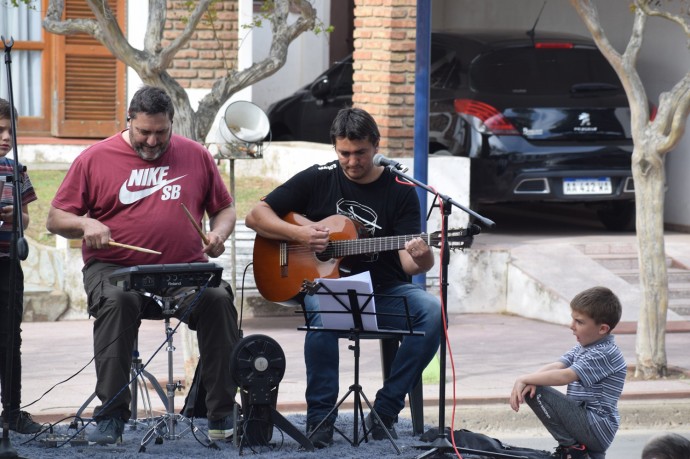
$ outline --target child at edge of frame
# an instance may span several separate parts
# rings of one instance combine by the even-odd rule
[[[13,235],[15,214],[14,203],[14,185],[9,178],[14,176],[14,160],[6,157],[12,149],[12,111],[17,119],[17,112],[7,100],[0,98],[0,251],[0,379],[3,426],[6,419],[10,430],[23,434],[36,434],[42,430],[42,425],[34,421],[28,412],[20,410],[22,369],[21,358],[21,324],[23,315],[24,277],[19,258],[10,256],[10,247],[13,241]],[[26,171],[20,166],[20,197],[23,227],[27,227],[29,223],[28,204],[38,199]],[[9,356],[9,333],[12,333],[12,347],[11,382],[7,377],[7,360]],[[10,276],[12,269],[16,269],[14,291],[10,293]],[[9,416],[4,410],[9,404]],[[13,325],[11,330],[7,330],[11,321]],[[12,321],[10,314],[14,315]]]

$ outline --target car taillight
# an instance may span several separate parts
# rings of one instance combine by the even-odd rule
[[[464,114],[475,117],[481,121],[485,127],[487,131],[497,134],[504,135],[516,135],[520,134],[510,121],[505,118],[496,108],[488,104],[474,100],[462,99],[454,99],[454,107],[457,113]]]
[[[655,118],[657,114],[657,106],[653,104],[650,104],[650,117],[649,115],[650,121],[654,121]]]
[[[570,49],[574,48],[573,43],[563,42],[536,42],[534,46],[537,49]]]

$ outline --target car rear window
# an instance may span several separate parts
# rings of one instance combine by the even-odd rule
[[[470,69],[470,85],[474,91],[505,94],[560,95],[570,94],[585,95],[599,92],[608,94],[624,92],[619,79],[606,59],[595,49],[572,48],[568,49],[537,49],[531,48],[508,48],[494,51],[474,59]]]

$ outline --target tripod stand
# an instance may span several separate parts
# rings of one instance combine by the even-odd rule
[[[314,316],[307,312],[306,303],[304,309],[306,325],[298,329],[313,333],[326,332],[336,333],[341,337],[346,337],[354,343],[347,348],[354,352],[354,380],[348,390],[323,418],[319,424],[312,429],[312,435],[324,425],[350,395],[354,394],[353,430],[352,439],[348,438],[345,434],[334,426],[335,430],[353,446],[359,446],[362,441],[368,441],[369,432],[365,423],[362,399],[370,409],[370,414],[380,426],[385,425],[364,392],[360,383],[360,371],[361,339],[385,339],[394,336],[399,338],[404,335],[421,335],[425,333],[412,331],[411,321],[405,298],[400,298],[405,304],[405,315],[396,314],[406,318],[407,330],[379,330],[375,323],[376,314],[373,300],[374,296],[369,280],[368,289],[362,289],[347,278],[327,280],[323,279],[312,288],[310,294],[324,295],[319,302],[319,317],[323,323],[323,327],[312,325]],[[325,283],[336,283],[340,281],[348,282],[340,293],[334,293]],[[384,428],[384,432],[398,454],[401,452],[388,429]],[[360,421],[363,428],[363,437],[359,439],[359,429]],[[359,296],[366,298],[360,308]],[[322,287],[325,292],[317,292]],[[327,318],[333,315],[333,321]],[[345,291],[346,286],[352,286]],[[369,311],[365,310],[369,305]]]

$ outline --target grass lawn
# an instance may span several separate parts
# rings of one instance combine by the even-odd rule
[[[39,199],[29,205],[30,221],[30,227],[24,232],[27,236],[41,243],[54,246],[54,236],[47,232],[45,224],[51,201],[63,179],[67,170],[33,170],[29,168],[28,172],[32,183]],[[279,184],[277,181],[263,177],[249,177],[241,178],[235,177],[235,202],[237,209],[238,219],[243,219],[252,206],[263,196]],[[223,173],[224,178],[229,189],[229,174]]]

